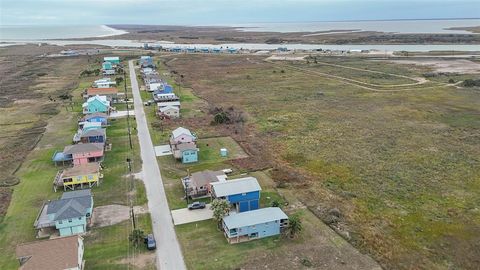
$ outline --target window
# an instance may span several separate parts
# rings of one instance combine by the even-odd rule
[[[63,224],[63,220],[62,222],[60,219],[59,224]]]
[[[82,220],[82,217],[79,217],[78,220]]]
[[[246,196],[246,193],[242,193],[242,196]]]
[[[68,222],[71,223],[72,221],[72,219],[68,219]]]
[[[89,175],[88,178],[89,180],[93,180],[93,175]]]

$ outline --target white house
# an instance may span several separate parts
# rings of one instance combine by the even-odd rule
[[[180,101],[166,101],[164,102],[159,102],[157,103],[158,109],[162,108],[163,107],[172,106],[180,108]]]
[[[163,83],[157,82],[153,83],[150,83],[148,87],[149,91],[153,91],[158,90],[162,88]]]
[[[94,81],[93,85],[96,87],[101,88],[109,88],[116,85],[116,82],[111,80],[111,78],[104,78]]]
[[[180,116],[180,110],[178,107],[174,106],[167,106],[159,109],[159,115],[162,116],[170,118],[179,118]]]

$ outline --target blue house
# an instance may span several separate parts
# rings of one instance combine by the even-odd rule
[[[276,235],[279,235],[288,224],[288,217],[279,207],[269,207],[230,215],[223,218],[223,226],[224,234],[230,244],[248,241]]]
[[[236,179],[220,182],[211,183],[212,187],[212,191],[211,194],[213,199],[217,198],[220,199],[226,199],[230,204],[234,206],[237,212],[244,212],[259,209],[259,204],[260,194],[261,188],[256,178],[252,177],[246,177],[244,178]]]
[[[140,60],[139,61],[139,65],[143,68],[153,68],[155,67],[153,59],[151,56],[141,56]]]
[[[118,57],[104,57],[104,62],[109,62],[113,65],[115,66],[116,65],[120,64],[120,58]]]
[[[78,137],[80,142],[85,143],[105,143],[106,139],[106,129],[102,128],[98,129],[93,129],[83,130],[81,133],[74,137],[74,141],[76,136],[77,137]]]
[[[57,229],[61,236],[67,236],[77,234],[85,233],[93,210],[93,198],[89,189],[75,191],[65,192],[59,200],[54,200],[44,204],[41,211],[36,220],[34,226],[39,230],[53,227]]]
[[[237,49],[233,48],[228,48],[228,52],[231,53],[236,53],[237,51]]]
[[[107,126],[108,124],[108,115],[104,113],[93,113],[83,117],[79,122],[100,122],[102,126]]]

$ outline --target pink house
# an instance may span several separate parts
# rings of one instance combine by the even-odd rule
[[[66,156],[71,157],[74,165],[86,164],[92,162],[98,162],[103,159],[104,151],[104,143],[82,143],[80,144],[70,145],[65,147],[63,153]]]
[[[175,145],[183,143],[191,143],[191,142],[195,143],[197,139],[197,137],[187,129],[182,127],[178,127],[180,128],[175,129],[170,137],[170,143],[171,145]]]

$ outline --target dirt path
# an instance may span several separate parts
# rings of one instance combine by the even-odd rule
[[[377,85],[371,84],[352,79],[347,78],[335,75],[325,73],[308,69],[298,67],[286,64],[281,64],[266,60],[263,61],[278,66],[314,75],[326,77],[333,79],[335,79],[347,84],[371,91],[378,92],[395,92],[412,91],[416,91],[435,88],[441,87],[445,87],[447,84],[439,84],[432,86],[428,87],[414,88],[390,89],[383,89],[373,88],[379,86]],[[398,85],[380,86],[383,87],[398,87],[420,85],[425,83],[429,81],[425,79],[423,80],[419,80],[417,83],[405,85],[405,84]],[[257,63],[250,59],[246,59],[252,63]]]

